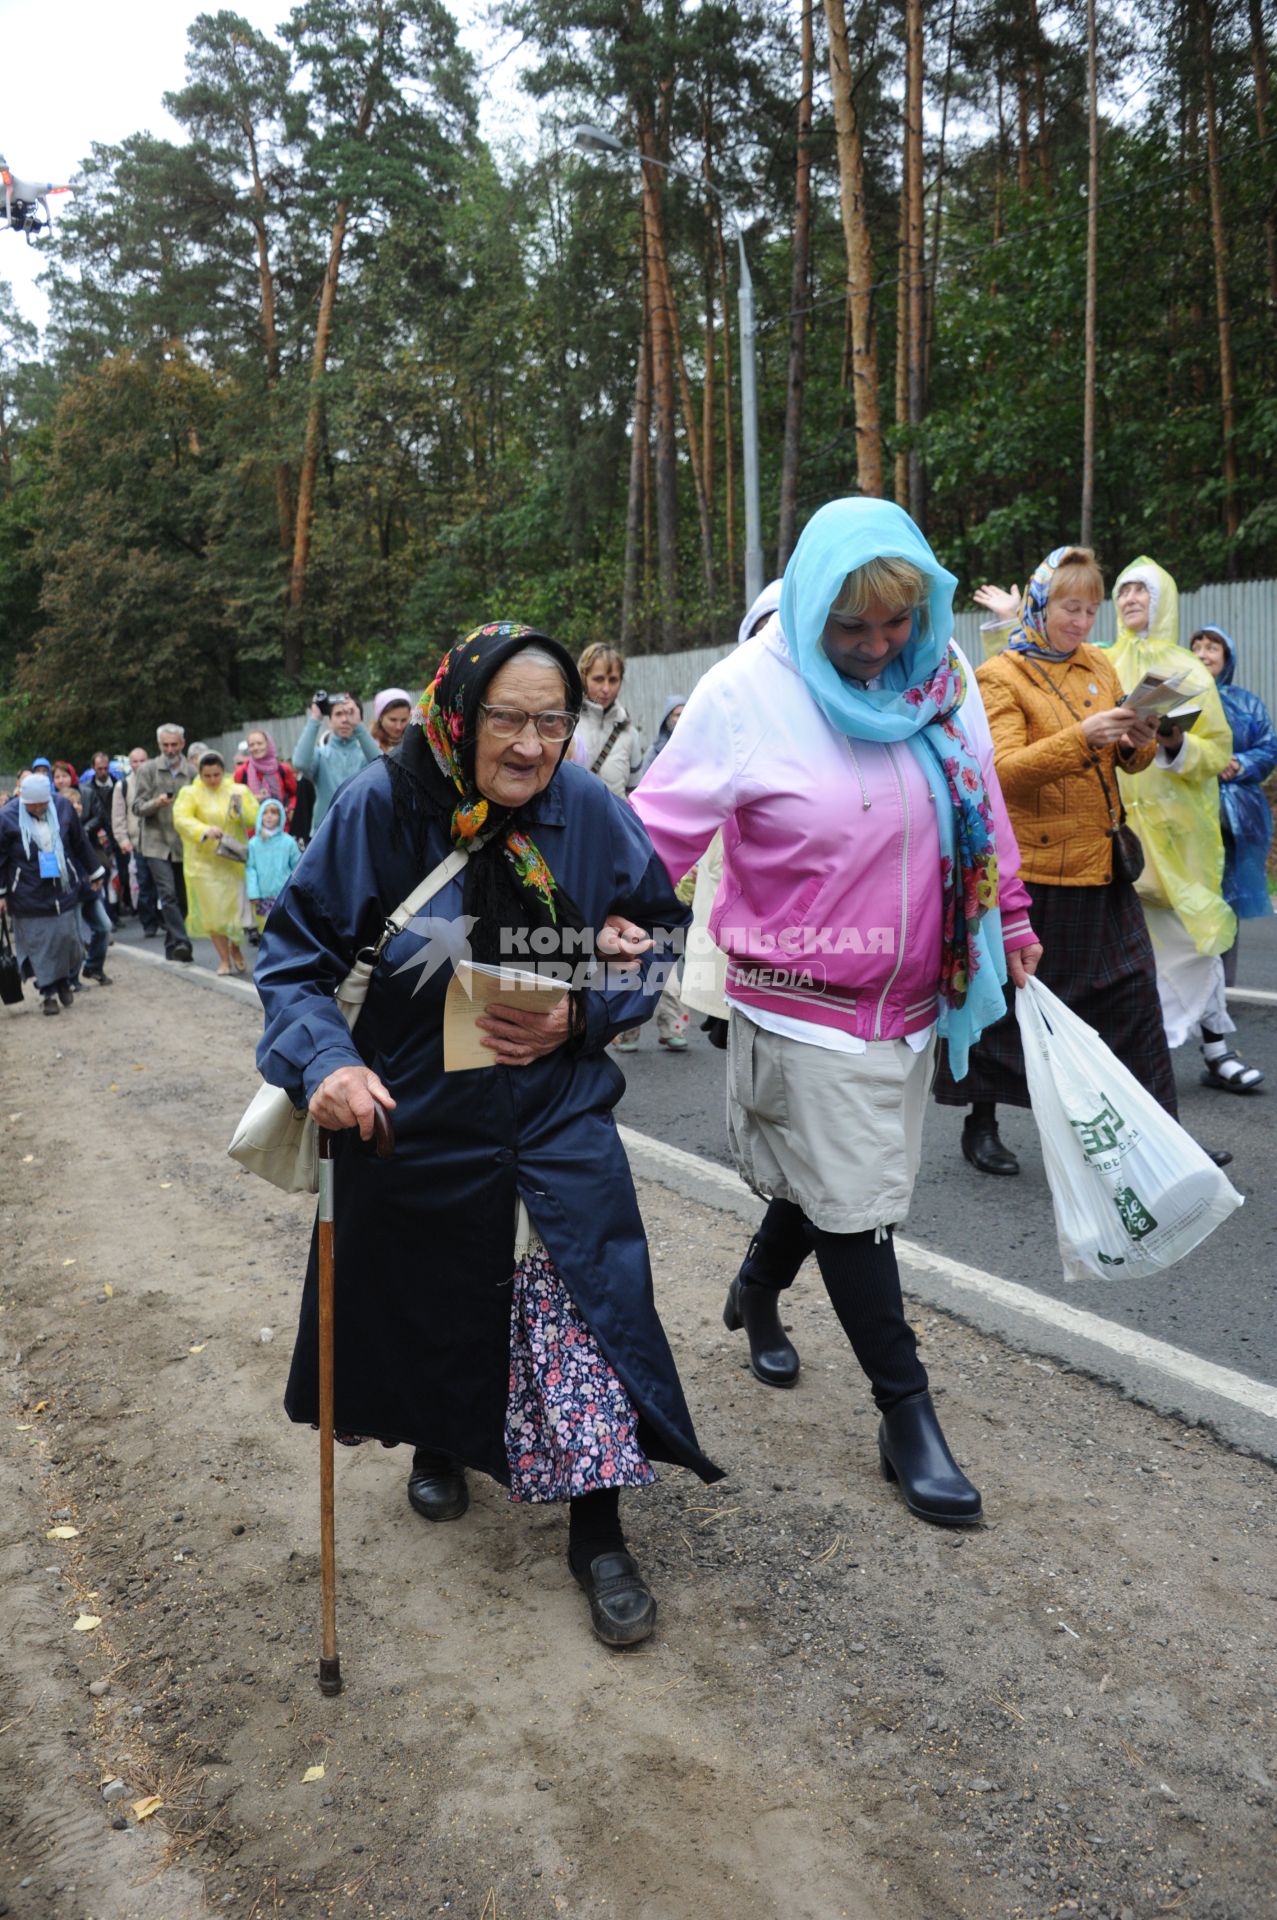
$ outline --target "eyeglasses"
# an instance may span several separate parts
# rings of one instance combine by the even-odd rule
[[[498,738],[513,739],[522,734],[531,720],[540,739],[548,742],[561,743],[570,739],[577,725],[577,716],[570,711],[548,710],[534,714],[514,707],[492,706],[480,703],[480,712],[489,731]]]

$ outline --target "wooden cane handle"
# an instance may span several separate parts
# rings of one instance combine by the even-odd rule
[[[395,1142],[393,1124],[388,1113],[380,1104],[374,1102],[374,1139],[376,1156],[380,1159],[388,1159],[393,1156]]]

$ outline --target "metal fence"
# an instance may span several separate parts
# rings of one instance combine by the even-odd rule
[[[1180,597],[1180,633],[1185,642],[1203,624],[1222,626],[1239,645],[1238,682],[1259,694],[1273,714],[1277,716],[1277,580],[1206,586]],[[686,697],[707,669],[734,649],[729,644],[664,655],[637,655],[627,662],[622,700],[648,742],[652,739],[666,701],[677,694]],[[281,757],[289,757],[306,721],[302,715],[248,720],[242,728],[206,740],[230,764],[249,726],[265,726],[272,734]],[[979,627],[985,617],[977,610],[955,616],[955,637],[968,656],[977,663],[984,657]],[[1110,643],[1114,633],[1114,612],[1111,600],[1100,608],[1093,636],[1097,645]]]

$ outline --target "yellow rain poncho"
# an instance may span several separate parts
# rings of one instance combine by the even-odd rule
[[[1201,715],[1186,734],[1172,769],[1154,764],[1137,775],[1119,774],[1120,790],[1130,823],[1142,843],[1147,862],[1137,888],[1147,907],[1172,909],[1200,955],[1221,955],[1233,944],[1237,920],[1222,896],[1224,854],[1220,826],[1218,774],[1232,756],[1232,735],[1212,676],[1178,640],[1178,592],[1174,581],[1162,567],[1143,555],[1124,570],[1115,584],[1114,597],[1125,581],[1137,579],[1150,589],[1150,611],[1147,632],[1135,635],[1119,617],[1111,656],[1124,690],[1131,691],[1146,673],[1186,673],[1179,704],[1201,705]]]
[[[221,936],[236,944],[245,936],[239,908],[245,864],[218,855],[216,840],[204,836],[212,826],[244,843],[257,818],[258,802],[250,791],[224,778],[216,788],[209,788],[201,778],[180,790],[173,807],[173,821],[183,841],[185,878],[188,904],[186,926],[192,937]]]

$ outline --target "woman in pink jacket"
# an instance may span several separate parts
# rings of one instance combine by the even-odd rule
[[[726,1300],[725,1323],[748,1332],[752,1371],[768,1385],[793,1385],[800,1363],[779,1322],[778,1297],[813,1250],[826,1288],[879,1405],[881,1469],[922,1519],[967,1525],[981,1518],[981,1495],[958,1468],[941,1432],[903,1305],[891,1230],[906,1216],[920,1160],[922,1125],[938,1035],[945,1036],[957,1076],[982,1029],[1003,1016],[1006,974],[1021,985],[1039,957],[975,676],[951,640],[954,578],[941,568],[914,522],[891,503],[854,498],[830,503],[808,523],[786,570],[779,615],[755,641],[717,664],[694,689],[676,733],[632,798],[671,876],[689,871],[721,826],[725,867],[709,928],[728,958],[728,1133],[741,1176],[771,1204]]]

